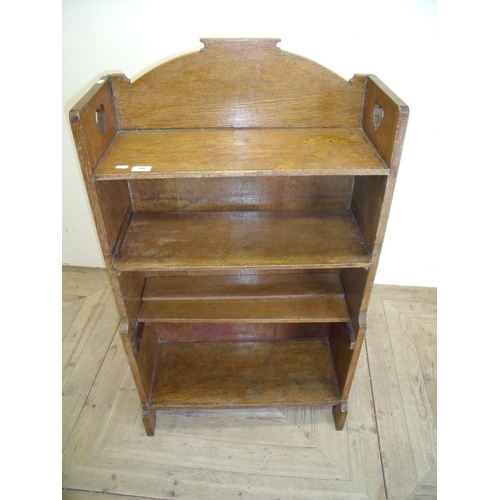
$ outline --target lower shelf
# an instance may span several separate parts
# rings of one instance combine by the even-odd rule
[[[339,404],[340,398],[333,366],[328,338],[319,339],[245,342],[160,342],[157,363],[151,398],[151,407],[159,410],[181,408],[215,408],[285,406]]]

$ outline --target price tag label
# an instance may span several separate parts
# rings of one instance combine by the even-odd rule
[[[153,166],[133,166],[131,170],[133,172],[146,172],[151,171],[152,167]]]

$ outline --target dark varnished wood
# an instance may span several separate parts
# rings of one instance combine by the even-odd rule
[[[156,410],[148,405],[142,405],[142,418],[144,427],[148,436],[154,436],[155,432],[156,420]]]
[[[346,209],[350,208],[353,183],[353,176],[275,176],[271,177],[218,177],[163,179],[137,179],[128,181],[134,211],[141,212],[229,211],[280,210],[307,210]]]
[[[120,334],[124,348],[137,391],[141,404],[144,405],[149,402],[150,392],[150,387],[144,385],[144,375],[141,371],[137,363],[137,359],[132,346],[132,340],[135,334],[137,325],[135,324],[128,325],[128,323],[123,322],[120,326]]]
[[[207,299],[211,300],[264,299],[310,298],[334,296],[343,296],[343,291],[338,272],[332,271],[327,273],[301,274],[243,274],[215,276],[157,277],[148,278],[142,296],[142,300],[194,300]]]
[[[151,395],[151,391],[156,364],[159,348],[159,340],[155,325],[146,323],[141,326],[140,336],[141,334],[140,342],[136,359],[138,369],[141,376],[142,382],[146,392],[147,400],[149,401]]]
[[[155,323],[160,341],[165,342],[181,342],[212,341],[220,342],[229,341],[260,341],[275,340],[276,336],[276,324],[270,323],[210,323],[206,322],[200,323],[176,323],[160,322],[162,323]]]
[[[365,177],[356,177],[353,188],[351,207],[364,241],[371,252],[374,247],[379,227],[380,216],[386,195],[387,178],[378,177],[372,178],[367,183]]]
[[[95,186],[101,207],[102,217],[105,229],[105,234],[110,248],[114,249],[127,227],[132,215],[132,208],[127,181],[123,180],[118,182],[104,182],[96,183]]]
[[[339,175],[388,175],[388,170],[360,129],[327,128],[304,128],[299,129],[185,130],[122,131],[118,134],[94,173],[95,179],[178,178],[204,176]],[[132,166],[152,166],[149,172],[132,172]],[[129,169],[116,169],[116,165],[128,165]]]
[[[375,76],[356,76],[348,82],[318,64],[277,48],[278,39],[203,39],[204,49],[169,61],[131,82],[121,74],[102,78],[70,112],[72,130],[103,254],[120,314],[122,339],[142,406],[142,418],[147,435],[154,435],[157,409],[332,404],[336,429],[340,431],[346,423],[349,393],[366,331],[366,315],[386,228],[408,119],[408,107]],[[151,166],[150,172],[131,173],[132,166]]]
[[[88,93],[71,109],[69,117],[76,148],[100,244],[121,320],[120,332],[124,348],[135,383],[141,404],[147,404],[149,387],[145,389],[132,347],[132,338],[135,330],[140,302],[136,297],[132,309],[127,308],[128,299],[118,277],[112,266],[112,257],[116,242],[120,237],[122,223],[120,219],[124,220],[129,209],[128,196],[124,193],[123,184],[103,186],[99,188],[95,185],[92,174],[97,165],[116,135],[118,128],[111,86],[109,78],[103,78],[90,89]],[[117,195],[117,209],[113,208],[109,198]],[[100,128],[96,117],[97,110],[101,111]],[[148,423],[154,422],[149,419]],[[125,289],[129,288],[127,283]]]
[[[350,349],[350,338],[344,324],[333,324],[330,333],[330,344],[332,347],[332,360],[335,365],[339,390],[341,397],[341,403],[333,407],[333,413],[336,429],[340,431],[344,428],[348,411],[348,397],[350,392],[366,331],[366,326],[359,326],[357,333],[354,349]]]
[[[338,273],[333,272],[321,274],[241,275],[205,277],[188,277],[148,278],[143,294],[143,301],[139,317],[139,321],[164,322],[186,321],[193,322],[287,322],[318,322],[322,323],[329,322],[348,321],[349,315]]]
[[[195,268],[301,268],[356,267],[369,265],[370,258],[353,217],[349,211],[288,211],[264,212],[249,212],[140,213],[134,215],[121,248],[115,259],[115,268],[123,270],[169,270]]]
[[[349,392],[350,386],[349,370],[352,364],[352,360],[354,351],[351,348],[351,340],[348,329],[345,323],[340,323],[338,324],[331,325],[330,335],[329,336],[332,358],[336,372],[339,391],[342,397],[346,399]]]
[[[113,89],[120,129],[258,127],[358,127],[362,112],[365,77],[353,78],[350,83],[318,64],[302,57],[280,50],[276,45],[279,39],[202,39],[205,46],[202,50],[166,62],[147,73],[132,83],[122,75],[113,78]]]
[[[342,400],[339,404],[333,406],[333,414],[335,425],[337,431],[342,431],[344,427],[347,418],[348,410],[348,400]]]
[[[150,405],[158,409],[185,407],[196,408],[245,407],[258,406],[337,404],[339,397],[329,350],[328,340],[324,339],[308,340],[253,342],[199,342],[185,343],[173,342],[161,343],[156,376]]]
[[[370,75],[367,79],[366,88],[365,103],[362,120],[362,127],[367,136],[387,165],[393,169],[397,169],[400,161],[409,113],[409,107],[374,75]],[[374,117],[378,108],[383,110],[383,116],[377,129]]]
[[[285,340],[313,338],[327,338],[330,330],[330,323],[170,323],[163,322],[155,324],[160,341],[179,342],[212,341],[252,341]]]
[[[121,293],[122,299],[126,308],[127,314],[126,319],[130,325],[137,321],[138,313],[140,308],[142,297],[142,293],[145,282],[145,276],[141,273],[134,273],[124,272],[118,274],[117,278]]]
[[[143,301],[139,315],[139,321],[166,322],[180,321],[201,322],[209,321],[216,322],[307,322],[332,322],[347,321],[349,316],[344,297],[339,295],[330,297],[282,298],[255,299],[195,300],[163,300]]]
[[[367,220],[371,220],[371,231],[374,236],[372,247],[372,264],[366,274],[366,279],[364,287],[356,300],[361,303],[358,314],[353,317],[353,323],[358,323],[363,339],[366,328],[366,316],[384,239],[398,171],[401,158],[409,115],[409,108],[402,100],[374,75],[370,75],[367,79],[364,108],[362,122],[362,127],[367,137],[390,168],[383,195],[383,200],[379,210],[379,216],[378,221],[368,214]],[[375,130],[374,111],[378,105],[385,112],[377,130]],[[363,280],[359,273],[349,273],[360,284]],[[355,206],[357,202],[353,201],[353,212],[359,214],[363,212],[361,208]],[[378,192],[376,197],[381,198],[380,186],[378,182],[372,189]],[[360,206],[363,196],[362,191],[367,192],[367,188],[364,184],[362,189],[357,192],[362,194],[358,198]],[[361,347],[357,341],[356,348]],[[361,286],[356,285],[359,291]],[[371,200],[375,199],[371,194]],[[359,222],[361,227],[363,222]]]
[[[366,326],[366,306],[363,302],[363,299],[369,291],[370,283],[369,278],[371,269],[360,268],[342,269],[340,275],[345,295],[345,299],[347,304],[351,319],[351,325],[356,336],[360,326]]]
[[[90,180],[90,175],[96,167],[116,135],[118,130],[118,125],[116,121],[115,106],[111,88],[110,77],[105,77],[95,84],[83,98],[74,106],[70,112],[70,120],[77,150],[86,180]],[[103,132],[98,128],[96,120],[96,112],[102,108],[104,111],[104,121],[105,127]]]
[[[128,184],[132,203],[135,212],[175,212],[179,211],[179,204],[177,188],[177,179],[170,178],[158,180],[154,179],[128,180]]]
[[[103,254],[111,284],[122,320],[126,317],[126,308],[123,301],[116,275],[112,270],[112,260],[113,244],[108,230],[113,224],[107,226],[107,222],[112,216],[104,213],[109,206],[100,199],[97,189],[93,181],[92,173],[116,135],[118,129],[111,87],[110,79],[107,77],[102,79],[91,88],[85,95],[71,110],[69,116],[72,132],[90,205],[100,244]],[[96,120],[96,112],[102,105],[105,110],[105,124],[104,133],[99,130]]]

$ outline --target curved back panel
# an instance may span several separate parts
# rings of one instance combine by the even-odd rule
[[[118,122],[121,129],[271,127],[359,127],[362,113],[365,77],[355,77],[350,83],[324,67],[305,58],[283,51],[276,46],[280,39],[201,39],[205,47],[199,51],[169,61],[152,70],[132,83],[123,76],[112,76],[113,90]]]

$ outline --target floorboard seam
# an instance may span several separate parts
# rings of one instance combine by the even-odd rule
[[[73,434],[80,420],[81,416],[89,397],[92,392],[96,382],[101,372],[106,358],[113,343],[113,341],[116,335],[116,329],[114,334],[110,337],[110,341],[108,345],[104,355],[101,363],[99,367],[87,393],[84,400],[74,424],[63,448],[63,453]],[[111,290],[110,290],[107,298],[104,302],[104,304],[99,314],[99,319],[102,314],[105,308],[108,299],[112,299]]]
[[[94,493],[104,495],[108,495],[112,497],[122,497],[126,499],[129,498],[131,499],[136,498],[146,498],[152,500],[168,500],[168,498],[162,497],[145,497],[142,495],[125,494],[121,493],[111,492],[100,490],[94,490],[75,488],[62,488],[62,491],[72,491],[86,493]]]
[[[369,378],[370,388],[373,404],[373,411],[378,444],[379,456],[382,473],[385,494],[385,498],[388,499],[388,492],[384,466],[382,456],[382,450],[379,431],[377,413],[376,409],[374,392],[373,388],[369,355],[367,347],[365,350],[366,352],[368,372]],[[365,343],[367,342],[367,338],[365,336]]]

